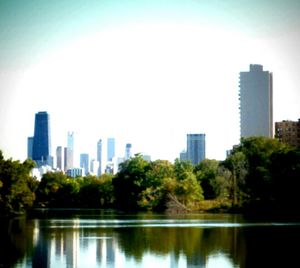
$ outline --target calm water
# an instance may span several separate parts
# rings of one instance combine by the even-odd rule
[[[0,267],[53,267],[57,268],[64,267],[156,267],[222,267],[300,267],[300,223],[296,222],[268,221],[247,221],[238,215],[218,214],[198,214],[188,215],[136,214],[129,215],[110,211],[94,210],[48,211],[44,210],[28,219],[22,218],[9,221],[0,220]]]

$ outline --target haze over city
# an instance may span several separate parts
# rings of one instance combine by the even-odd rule
[[[142,152],[151,155],[152,159],[167,159],[173,161],[186,146],[186,133],[206,133],[206,158],[224,159],[226,151],[239,142],[239,72],[248,71],[250,64],[262,64],[264,69],[273,73],[274,111],[274,121],[300,119],[300,57],[298,51],[300,44],[300,1],[253,1],[245,3],[234,1],[149,1],[55,1],[12,1],[0,2],[0,121],[2,125],[0,132],[0,147],[6,157],[24,160],[27,155],[27,137],[33,135],[35,112],[46,111],[51,115],[52,156],[57,145],[66,146],[68,131],[75,131],[75,154],[86,152],[95,157],[97,140],[115,137],[117,154],[124,155],[126,143],[132,143],[134,152]]]

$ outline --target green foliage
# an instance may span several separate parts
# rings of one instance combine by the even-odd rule
[[[276,210],[281,207],[283,211],[283,205],[287,211],[291,207],[296,208],[299,204],[296,192],[300,185],[299,181],[300,175],[299,158],[299,151],[286,145],[281,143],[277,140],[263,137],[252,137],[242,140],[240,145],[234,148],[232,155],[225,160],[224,165],[232,172],[232,194],[233,204],[249,208],[257,211],[262,210]]]
[[[164,186],[164,181],[165,179],[174,177],[174,172],[173,165],[168,161],[160,160],[156,160],[158,161],[151,162],[148,170],[146,174],[146,181],[145,179],[146,184],[145,185],[146,189],[141,192],[139,196],[138,205],[140,208],[150,210],[164,210],[167,198],[167,192]]]
[[[82,179],[80,186],[79,197],[79,207],[100,208],[104,208],[111,207],[114,202],[114,192],[112,182],[113,176],[109,174],[104,174],[100,177],[92,176],[90,175]]]
[[[229,204],[234,207],[258,210],[272,209],[278,211],[288,210],[293,211],[297,210],[299,205],[298,193],[300,186],[300,151],[280,143],[276,140],[262,137],[253,137],[242,140],[240,145],[234,147],[232,154],[223,162],[207,159],[195,166],[189,162],[176,159],[174,163],[162,160],[147,162],[138,154],[121,164],[119,172],[115,175],[104,174],[100,177],[92,176],[69,178],[64,173],[46,173],[39,182],[28,175],[33,166],[33,161],[18,162],[4,159],[0,151],[0,213],[5,214],[22,212],[27,208],[31,207],[36,197],[36,204],[41,206],[54,207],[72,207],[107,208],[115,207],[127,210],[148,210],[159,211],[176,207],[189,210],[200,209],[207,207],[211,209],[228,208]]]
[[[215,188],[217,175],[218,175],[219,162],[216,160],[212,160],[206,159],[202,161],[195,167],[195,171],[197,178],[197,179],[200,183],[203,189],[205,199],[213,199],[217,198],[217,193]]]
[[[34,192],[36,188],[37,184],[36,180],[30,176],[30,172],[34,165],[33,161],[27,160],[21,164],[19,161],[14,161],[10,159],[5,160],[1,151],[0,152],[0,215],[17,214],[25,212],[26,209],[31,207],[35,199],[35,195]]]
[[[135,210],[139,208],[138,202],[140,193],[146,189],[149,184],[147,179],[146,174],[150,167],[150,164],[142,158],[142,156],[138,154],[126,161],[120,165],[120,170],[115,177],[113,181],[114,190],[115,190],[116,205],[120,208],[130,210]]]

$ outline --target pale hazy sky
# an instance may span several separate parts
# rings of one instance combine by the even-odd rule
[[[133,143],[133,152],[143,152],[151,155],[153,159],[161,158],[173,161],[186,146],[186,133],[206,133],[206,154],[207,158],[224,159],[226,150],[239,142],[239,123],[238,96],[239,72],[249,70],[249,64],[262,64],[265,69],[274,73],[274,122],[286,119],[297,120],[300,116],[300,1],[295,0],[223,1],[186,0],[144,1],[91,1],[53,0],[49,1],[29,0],[0,0],[0,148],[7,157],[24,160],[27,154],[27,137],[33,135],[35,112],[47,111],[51,116],[52,155],[58,145],[67,146],[67,131],[75,131],[75,149],[79,159],[79,153],[90,153],[91,157],[95,157],[97,140],[101,138],[105,140],[109,136],[116,138],[117,154],[123,156],[126,142]]]

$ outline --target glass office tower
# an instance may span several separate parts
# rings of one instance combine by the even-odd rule
[[[35,120],[34,133],[32,151],[32,159],[36,162],[38,167],[39,167],[43,165],[47,165],[52,166],[53,158],[52,160],[51,153],[51,148],[50,127],[50,121],[49,116],[47,112],[38,112],[35,116]]]

